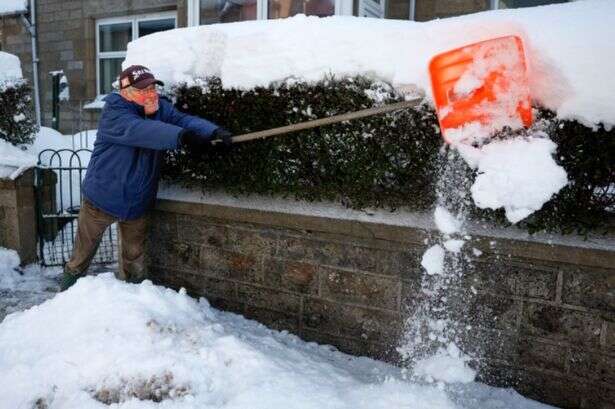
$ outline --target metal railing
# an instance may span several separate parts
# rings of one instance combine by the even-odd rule
[[[61,266],[70,259],[74,247],[78,223],[78,216],[82,200],[81,186],[92,150],[86,149],[72,150],[68,149],[47,149],[39,152],[36,182],[36,186],[39,257],[43,266]],[[92,264],[109,264],[117,261],[117,228],[115,222],[104,234]]]

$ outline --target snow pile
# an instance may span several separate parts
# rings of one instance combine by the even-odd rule
[[[16,14],[27,11],[28,0],[0,0],[0,15],[7,14]]]
[[[40,305],[23,312],[9,315],[0,325],[0,392],[3,408],[31,407],[97,409],[110,405],[117,408],[143,409],[157,407],[184,409],[193,408],[337,408],[377,408],[455,409],[460,408],[523,409],[548,407],[524,398],[514,392],[471,383],[448,390],[445,385],[421,385],[405,381],[403,370],[371,359],[347,356],[329,347],[305,342],[285,332],[277,332],[237,315],[213,310],[204,299],[197,301],[187,296],[184,291],[177,292],[145,282],[137,286],[116,280],[110,273],[97,276],[80,279],[75,286]],[[424,363],[423,368],[437,380],[465,382],[470,374],[443,358]],[[446,351],[449,357],[455,355],[455,346]]]
[[[35,264],[20,269],[20,260],[19,256],[15,250],[7,249],[0,247],[0,291],[2,290],[39,292],[44,291],[51,287],[55,287],[58,285],[51,279],[58,275],[59,269],[43,269],[39,266]]]
[[[476,205],[481,208],[497,209],[501,207],[505,209],[507,219],[512,223],[516,223],[542,207],[542,205],[567,184],[567,175],[564,169],[556,164],[552,156],[558,147],[543,134],[544,138],[536,137],[497,141],[488,144],[479,149],[468,147],[458,147],[464,156],[478,171],[478,176],[471,189],[472,197]]]
[[[96,129],[83,131],[74,135],[64,135],[54,129],[46,127],[41,127],[32,145],[25,146],[25,150],[0,139],[0,178],[9,178],[14,179],[22,174],[24,170],[36,165],[39,153],[47,149],[57,150],[66,149],[72,150],[81,149],[92,149],[97,133]],[[58,166],[87,167],[91,154],[87,152],[80,152],[78,156],[68,151],[53,156],[53,166]],[[63,186],[65,199],[72,192],[73,196],[79,197],[78,187],[80,183],[78,172],[63,172]],[[41,162],[47,165],[53,152],[49,152],[41,157]],[[73,180],[72,191],[69,181],[72,176]],[[79,202],[77,198],[75,203]]]
[[[20,259],[16,251],[0,247],[0,281],[1,284],[6,277],[11,275],[20,264]],[[1,285],[4,287],[4,285],[0,284]]]
[[[23,75],[22,74],[21,66],[19,58],[15,55],[0,51],[0,82],[12,81],[22,79]],[[1,4],[0,7],[0,14],[2,13],[1,10]]]
[[[14,179],[20,175],[21,175],[24,170],[36,165],[37,161],[36,156],[32,153],[15,146],[0,138],[0,178],[7,178]]]
[[[297,408],[383,408],[411,406],[415,408],[456,408],[455,404],[438,388],[410,384],[402,380],[398,369],[366,358],[354,358],[311,343],[304,343],[294,336],[269,330],[263,326],[234,315],[213,310],[204,299],[198,302],[184,294],[150,284],[132,285],[118,281],[110,274],[83,278],[72,288],[41,305],[24,312],[10,315],[0,325],[0,394],[5,407],[30,407],[39,399],[42,407],[57,408],[78,407],[83,409],[104,407],[101,403],[120,403],[118,407],[149,408],[158,400],[167,408],[225,407],[230,408],[274,408],[291,406]]]
[[[255,21],[178,29],[143,37],[129,44],[124,68],[131,64],[147,65],[168,85],[213,75],[221,76],[225,86],[249,88],[294,77],[317,81],[327,74],[346,75],[362,74],[371,75],[400,87],[413,84],[431,95],[427,66],[431,58],[439,53],[480,41],[508,35],[517,35],[523,39],[529,68],[529,80],[532,97],[540,104],[558,113],[559,117],[577,119],[588,125],[603,123],[608,126],[615,124],[615,105],[611,103],[615,90],[615,48],[612,43],[615,33],[615,3],[611,0],[591,0],[542,7],[498,10],[452,18],[434,20],[426,23],[346,17],[319,18],[302,16],[281,20]],[[469,75],[459,86],[461,91],[472,89],[478,85]]]
[[[463,383],[468,383],[473,381],[477,373],[465,364],[469,359],[464,355],[454,343],[449,343],[446,348],[440,348],[436,354],[417,362],[414,368],[415,375],[420,376],[429,382],[440,381],[448,383],[452,383],[456,382]]]

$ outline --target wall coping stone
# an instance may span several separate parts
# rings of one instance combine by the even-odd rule
[[[28,181],[24,181],[28,178],[19,178],[28,171],[35,168],[35,166],[21,166],[1,165],[0,163],[0,188],[4,187],[15,186],[15,183],[19,183],[19,185],[27,185]]]
[[[266,197],[255,195],[238,197],[218,192],[202,192],[165,184],[161,184],[156,206],[158,210],[188,215],[205,216],[219,219],[323,233],[330,233],[367,239],[381,239],[405,244],[424,245],[425,240],[438,233],[431,213],[402,211],[390,212],[379,210],[371,212],[353,210],[334,203],[311,203],[291,199]],[[606,235],[590,235],[586,238],[572,235],[544,234],[531,235],[515,227],[507,228],[468,223],[467,234],[472,236],[471,245],[487,255],[509,256],[611,269],[615,262],[615,234],[610,232]],[[497,250],[500,246],[506,253]]]

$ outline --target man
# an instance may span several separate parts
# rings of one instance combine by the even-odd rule
[[[106,96],[94,148],[82,187],[83,200],[78,219],[78,229],[72,258],[65,265],[61,288],[65,290],[74,284],[78,278],[85,274],[94,256],[106,228],[114,222],[118,222],[120,242],[119,278],[131,282],[139,282],[145,278],[144,257],[144,245],[146,230],[145,212],[151,207],[156,198],[163,150],[183,148],[194,150],[207,149],[212,139],[220,139],[226,147],[230,146],[232,135],[226,130],[206,120],[177,111],[167,99],[160,99],[155,87],[163,84],[144,66],[134,65],[121,72],[119,80],[121,91]]]

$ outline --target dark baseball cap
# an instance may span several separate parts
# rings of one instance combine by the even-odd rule
[[[143,89],[152,84],[165,85],[162,81],[156,79],[149,69],[147,67],[140,65],[131,65],[120,73],[119,81],[121,90],[122,89],[132,86],[139,89]]]

